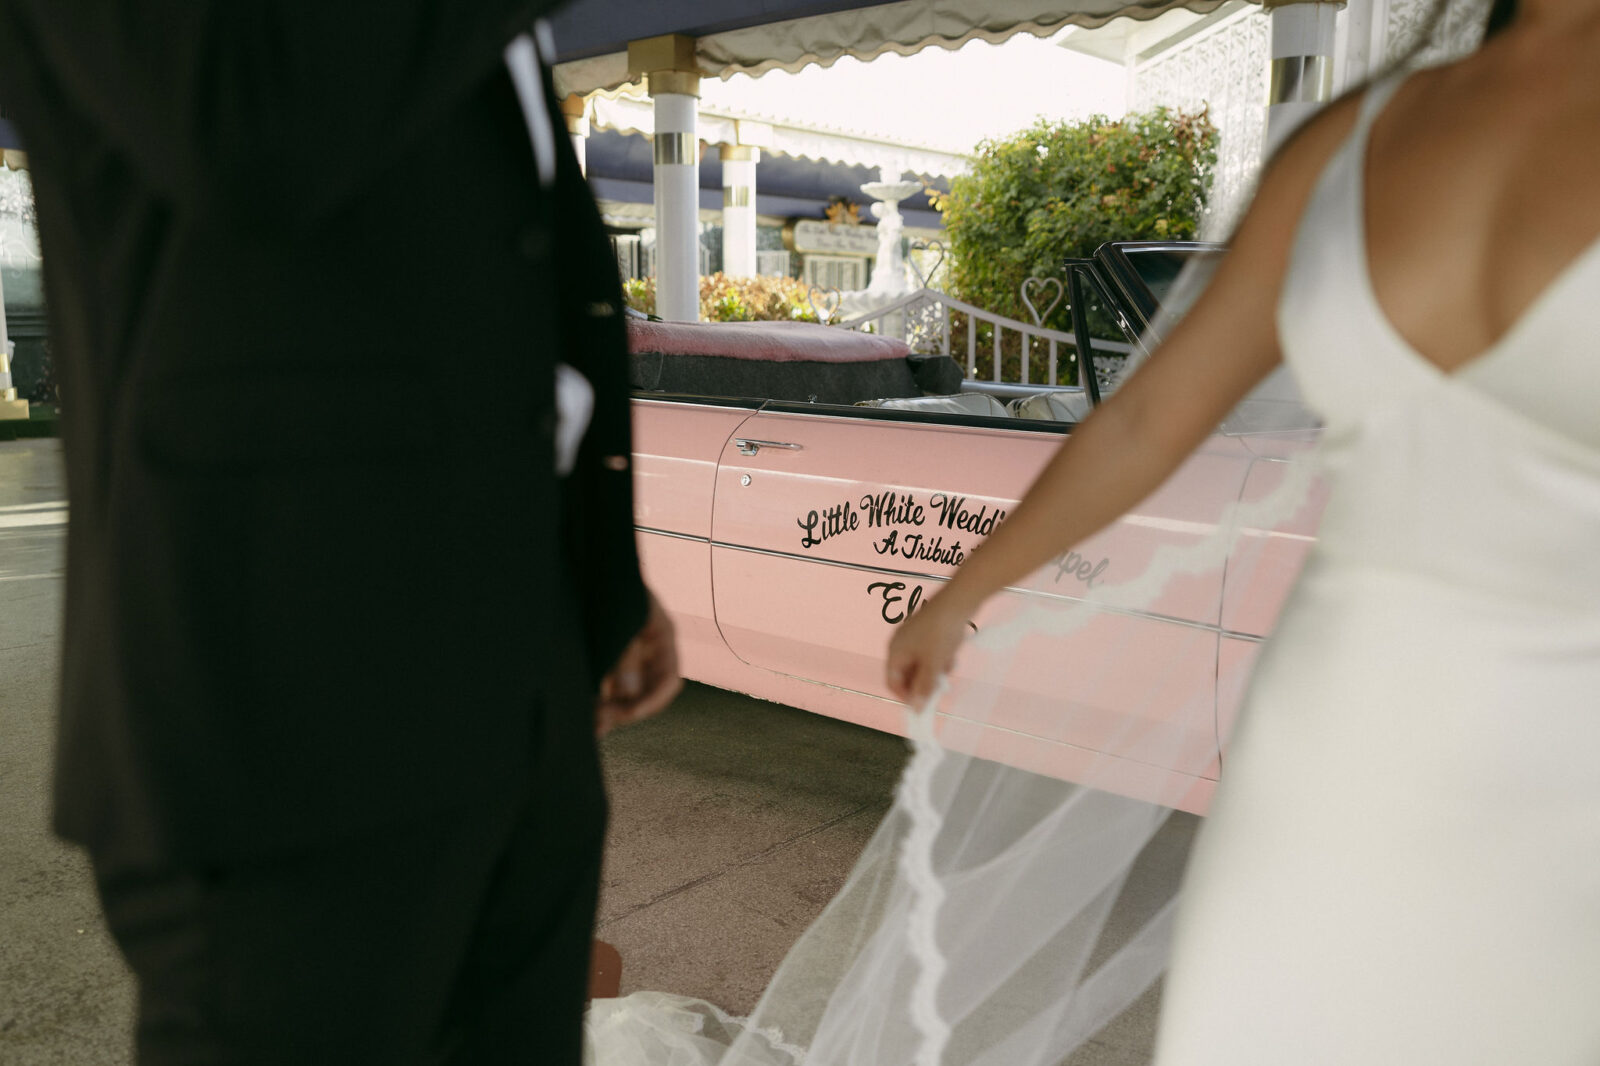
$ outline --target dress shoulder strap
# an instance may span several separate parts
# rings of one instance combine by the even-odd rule
[[[1357,135],[1364,138],[1379,114],[1411,72],[1408,68],[1401,68],[1383,73],[1373,80],[1364,91],[1357,123]]]

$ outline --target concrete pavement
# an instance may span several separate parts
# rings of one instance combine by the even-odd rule
[[[704,997],[735,1013],[747,1013],[785,952],[837,889],[888,806],[906,750],[899,738],[703,686],[690,685],[671,709],[656,719],[613,734],[602,746],[613,805],[598,934],[621,949],[623,991],[658,989]],[[85,862],[46,830],[46,803],[59,639],[65,523],[59,441],[0,442],[0,1062],[8,1066],[126,1066],[134,988],[100,921]],[[1072,1060],[1071,1066],[1130,1066],[1147,1061],[1158,994],[1151,992]],[[1177,877],[1194,820],[1180,818],[1152,852],[1153,878]]]
[[[132,1013],[133,987],[105,931],[81,854],[57,842],[47,831],[47,771],[52,747],[66,518],[59,441],[44,439],[0,443],[0,1062],[28,1066],[92,1066],[127,1062],[125,1033]]]

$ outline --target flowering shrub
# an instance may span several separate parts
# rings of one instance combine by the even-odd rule
[[[702,321],[819,321],[808,299],[809,288],[803,282],[789,277],[767,276],[736,278],[717,273],[700,277],[699,300],[699,316]],[[623,288],[627,306],[648,314],[655,314],[655,278],[625,280]]]

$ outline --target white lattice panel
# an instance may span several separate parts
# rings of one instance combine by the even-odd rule
[[[1252,7],[1135,68],[1129,93],[1131,110],[1146,110],[1162,105],[1192,110],[1206,104],[1221,137],[1207,220],[1202,225],[1202,236],[1218,240],[1228,234],[1254,186],[1259,167],[1266,122],[1266,103],[1269,85],[1269,17]]]
[[[36,217],[30,180],[26,172],[0,168],[0,265],[11,267],[23,267],[40,262],[39,244],[35,227]]]
[[[1436,9],[1443,5],[1445,10],[1440,24],[1417,57],[1419,62],[1430,65],[1448,61],[1472,51],[1480,44],[1490,4],[1488,0],[1389,0],[1386,27],[1386,59],[1391,62],[1402,59],[1423,40]]]
[[[1220,240],[1229,233],[1252,192],[1259,170],[1265,134],[1270,63],[1270,16],[1253,7],[1136,66],[1130,80],[1130,109],[1145,110],[1161,105],[1191,109],[1207,104],[1220,133],[1219,157],[1203,236]],[[1422,43],[1417,61],[1429,64],[1447,61],[1472,51],[1480,44],[1490,0],[1377,0],[1375,16],[1383,23],[1383,66],[1403,59]],[[1429,41],[1423,42],[1435,12],[1443,4],[1444,12]]]

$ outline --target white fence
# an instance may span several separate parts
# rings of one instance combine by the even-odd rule
[[[655,276],[655,243],[644,241],[641,236],[633,234],[613,234],[610,238],[620,277],[624,280],[646,279]],[[712,252],[702,245],[699,249],[699,273],[702,277],[712,273]]]
[[[786,250],[756,251],[757,274],[761,276],[769,276],[786,277],[790,275],[791,253]]]
[[[610,238],[620,277],[625,280],[650,278],[654,275],[654,244],[645,242],[640,236],[632,234],[613,234]],[[756,252],[757,275],[789,277],[791,253],[786,250],[769,250]],[[700,248],[700,267],[702,276],[711,273],[711,257],[708,249]]]
[[[864,289],[867,284],[867,264],[864,258],[853,256],[832,256],[812,253],[804,257],[802,280],[807,284],[825,289],[836,289],[842,291],[852,291]]]
[[[965,366],[968,380],[977,380],[979,352],[987,348],[992,357],[992,369],[985,382],[996,385],[1056,387],[1063,365],[1078,361],[1078,343],[1074,335],[1000,316],[933,289],[922,288],[883,307],[855,317],[837,322],[838,326],[902,339],[916,353],[949,355]],[[1108,384],[1134,346],[1124,342],[1095,338],[1090,340],[1097,378],[1102,385]],[[1043,355],[1046,367],[1042,380],[1029,381],[1031,358],[1021,358],[1018,380],[1007,380],[1003,375],[1005,337],[1009,332],[1020,337],[1020,351],[1030,356]],[[952,320],[957,313],[965,316],[965,329],[956,328]],[[984,345],[980,346],[980,333],[987,334]]]

